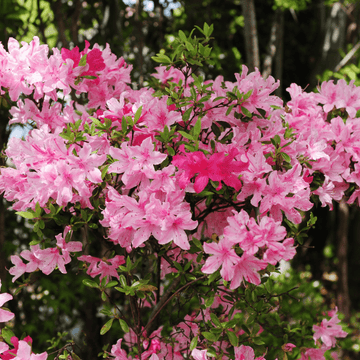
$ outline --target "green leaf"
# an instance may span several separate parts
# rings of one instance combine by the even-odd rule
[[[129,328],[125,320],[121,319],[119,319],[119,322],[122,330],[126,333],[130,332],[129,331]]]
[[[241,107],[241,110],[244,115],[251,118],[252,117],[252,113],[246,108],[245,107]]]
[[[184,137],[190,140],[194,140],[193,136],[183,131],[179,131],[180,134]]]
[[[98,76],[85,75],[80,77],[83,77],[81,78],[92,79],[96,79],[97,77]]]
[[[191,86],[190,88],[190,92],[193,100],[196,101],[197,95],[196,91],[194,87],[195,86]]]
[[[281,155],[284,160],[285,161],[289,163],[291,162],[291,159],[289,155],[283,152],[280,152]]]
[[[15,214],[19,215],[24,218],[28,219],[32,219],[37,217],[35,213],[31,210],[30,210],[26,212],[22,211],[15,212],[17,213]]]
[[[130,257],[128,256],[127,255],[126,264],[127,269],[131,270],[132,266],[132,262]]]
[[[115,286],[118,285],[118,281],[114,280],[109,282],[108,282],[105,287],[106,288],[110,288]]]
[[[141,281],[134,281],[136,282],[132,283],[131,287],[134,288],[138,288],[141,283],[139,282]]]
[[[266,289],[269,293],[271,293],[273,289],[273,280],[270,278],[268,278],[268,279],[264,285]]]
[[[84,55],[83,55],[78,65],[79,66],[85,66],[86,64],[87,54],[86,54]]]
[[[274,138],[273,138],[276,145],[280,145],[281,141],[280,136],[279,135],[275,135]]]
[[[119,279],[120,279],[121,286],[125,288],[126,288],[128,287],[125,276],[124,275],[120,275]]]
[[[200,249],[203,251],[203,247],[201,243],[197,238],[193,237],[192,240],[195,245]]]
[[[265,344],[263,340],[262,340],[258,337],[254,338],[252,338],[252,342],[257,345],[263,345]]]
[[[209,285],[217,278],[218,278],[220,274],[219,271],[217,271],[213,273],[208,277],[208,285]]]
[[[186,40],[185,45],[187,49],[187,50],[191,52],[195,50],[194,46],[190,43],[192,42],[187,41]]]
[[[244,101],[248,99],[251,95],[253,91],[253,89],[249,90],[243,97],[243,99]]]
[[[217,336],[214,334],[210,332],[203,332],[201,333],[204,337],[204,338],[208,340],[213,342],[217,341]]]
[[[127,131],[127,125],[128,127],[125,116],[124,117],[123,115],[121,124],[122,128],[122,131],[125,135]]]
[[[213,303],[215,298],[214,296],[209,296],[211,297],[206,298],[205,302],[205,306],[206,308],[210,307]]]
[[[209,37],[210,37],[214,29],[214,25],[212,23],[209,28],[209,25],[206,31],[206,36]],[[207,25],[206,22],[205,24]]]
[[[204,46],[200,43],[199,44],[199,51],[200,55],[204,56],[205,52],[205,50]]]
[[[235,104],[231,105],[230,105],[227,110],[226,112],[226,116],[228,116],[231,112],[235,106]]]
[[[41,243],[42,240],[40,239],[36,240],[32,240],[29,244],[31,246],[37,245],[37,244]]]
[[[222,324],[218,318],[214,313],[210,313],[210,315],[211,319],[215,326],[216,325],[218,327],[222,327]]]
[[[92,122],[95,123],[96,126],[103,126],[103,123],[99,120],[93,117],[89,117]]]
[[[218,349],[217,351],[214,347],[210,346],[207,350],[208,350],[206,355],[210,357],[212,357],[216,358],[216,357],[218,354]]]
[[[40,217],[41,216],[42,208],[41,209],[40,205],[38,201],[35,206],[35,213],[36,217]]]
[[[111,310],[106,308],[104,308],[100,310],[100,313],[110,317],[114,316],[113,315],[113,314]]]
[[[191,341],[189,350],[191,351],[195,349],[197,345],[198,341],[198,337],[196,337],[198,336],[194,337]]]
[[[81,282],[83,282],[83,284],[89,287],[95,288],[99,288],[99,285],[94,281],[89,279],[85,279]]]
[[[142,108],[142,104],[136,111],[134,117],[134,124],[136,124],[137,123],[141,116]]]
[[[207,35],[207,37],[210,36],[209,31],[210,33],[210,28],[208,24],[205,22],[203,27],[203,31],[206,37]]]
[[[203,35],[205,35],[204,30],[203,32],[203,28],[202,30],[199,26],[195,25],[193,26],[200,31]]]
[[[102,170],[101,174],[101,178],[104,179],[107,174],[109,166],[111,165],[109,164],[105,166]]]
[[[170,156],[175,156],[175,150],[169,146],[166,146],[167,149]]]
[[[226,328],[232,328],[239,325],[240,321],[239,319],[235,318],[231,320],[226,323]]]
[[[167,56],[163,54],[158,54],[155,56],[151,57],[151,59],[159,63],[167,64],[171,64],[171,59]]]
[[[2,329],[1,334],[4,340],[10,345],[12,345],[11,340],[12,337],[16,335],[8,328],[6,327]]]
[[[51,214],[56,214],[56,210],[53,204],[51,202],[49,205],[49,209]]]
[[[183,268],[182,267],[178,262],[174,262],[174,265],[176,269],[180,272],[183,272]]]
[[[185,34],[182,30],[179,30],[178,35],[182,42],[183,40],[184,44],[187,40],[187,38]]]
[[[196,139],[198,138],[201,131],[201,120],[199,117],[194,127],[194,138]]]
[[[185,111],[182,117],[185,122],[189,120],[193,109],[191,106],[190,108]]]
[[[230,342],[232,346],[237,347],[238,345],[238,338],[234,332],[227,330],[226,332]]]
[[[82,119],[81,118],[77,120],[74,125],[76,130],[78,130],[81,123],[82,123]]]
[[[100,334],[103,335],[110,330],[114,319],[110,319],[109,321],[104,324],[100,331]]]

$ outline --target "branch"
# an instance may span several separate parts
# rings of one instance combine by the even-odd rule
[[[148,332],[150,328],[150,326],[156,318],[162,309],[179,293],[189,286],[200,280],[207,278],[207,275],[205,275],[188,283],[184,285],[179,289],[171,295],[170,294],[176,287],[180,282],[181,276],[178,276],[175,280],[170,286],[166,292],[158,303],[154,308],[149,320],[146,326],[144,331]]]

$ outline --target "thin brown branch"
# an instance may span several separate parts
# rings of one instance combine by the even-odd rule
[[[205,275],[201,277],[189,282],[176,291],[171,295],[170,294],[176,287],[180,282],[180,280],[181,276],[175,279],[175,280],[170,286],[167,291],[163,296],[159,303],[154,307],[154,309],[146,326],[145,329],[146,333],[149,330],[151,325],[163,308],[178,294],[182,291],[196,282],[204,279],[208,277]]]

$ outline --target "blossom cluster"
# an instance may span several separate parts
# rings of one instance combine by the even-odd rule
[[[69,232],[70,228],[68,225],[64,231],[64,237],[61,233],[56,236],[56,247],[52,248],[41,249],[39,245],[32,245],[29,250],[23,250],[19,255],[11,255],[11,261],[15,266],[9,270],[10,274],[14,276],[12,280],[13,282],[26,272],[31,273],[39,269],[45,274],[48,275],[53,272],[55,268],[58,268],[61,273],[66,274],[66,270],[65,265],[71,262],[71,253],[82,251],[82,243],[78,241],[65,241],[66,236]],[[21,260],[20,256],[29,262],[25,263]]]
[[[220,77],[198,84],[197,79],[178,69],[159,67],[154,75],[162,85],[171,84],[175,92],[182,87],[187,101],[182,105],[169,95],[158,96],[153,89],[132,90],[129,85],[131,67],[111,53],[109,46],[104,49],[87,43],[84,50],[53,49],[53,53],[35,37],[29,45],[10,38],[7,52],[0,43],[0,94],[17,103],[11,109],[11,123],[30,123],[34,127],[24,140],[11,138],[5,153],[13,165],[0,171],[0,191],[20,214],[30,214],[32,219],[44,221],[36,211],[39,206],[51,217],[54,208],[80,218],[85,216],[83,210],[94,211],[108,239],[122,255],[148,245],[151,249],[162,248],[162,280],[169,271],[177,272],[174,264],[179,256],[189,261],[191,267],[211,276],[219,270],[223,287],[229,282],[228,291],[250,284],[261,285],[261,273],[281,260],[291,260],[295,254],[295,240],[284,225],[284,220],[299,225],[318,198],[323,207],[345,198],[350,205],[359,201],[360,193],[360,126],[355,114],[360,108],[359,89],[342,81],[323,83],[317,93],[306,93],[294,83],[287,89],[292,99],[285,106],[280,98],[270,94],[280,85],[271,76],[264,80],[258,70],[249,74],[245,65],[232,83]],[[47,275],[57,269],[64,274],[73,254],[83,251],[82,241],[69,241],[75,225],[69,224],[62,234],[57,234],[55,247],[47,246],[44,242],[11,257],[13,281],[38,269]],[[193,337],[200,335],[199,322],[206,317],[210,318],[211,307],[201,315],[192,313],[173,329],[173,344],[161,340],[161,327],[148,336],[142,332],[143,359],[162,360],[171,354],[171,359],[184,359],[184,351]],[[108,258],[98,258],[87,253],[76,258],[86,264],[88,276],[119,280],[120,266],[125,264],[125,256],[116,254]],[[330,321],[324,320],[319,327],[314,326],[314,340],[322,339],[321,348],[303,351],[302,359],[312,358],[312,352],[327,350],[335,345],[336,337],[345,337],[344,333],[334,313]],[[259,359],[250,346],[233,346],[229,353],[229,343],[215,340],[212,347],[223,354],[222,359],[250,360]],[[46,359],[46,354],[34,355],[24,339],[14,343],[13,359]],[[121,338],[108,355],[117,360],[131,359],[121,347]],[[200,345],[190,353],[194,360],[208,359],[206,345]],[[219,295],[212,308],[228,309],[227,304]],[[131,331],[123,337],[128,348],[137,343],[131,339]],[[7,359],[8,345],[2,345],[0,359]],[[10,314],[0,309],[0,320],[8,321]],[[194,88],[205,85],[207,96]],[[12,299],[2,294],[0,302]],[[85,224],[91,217],[81,219]]]

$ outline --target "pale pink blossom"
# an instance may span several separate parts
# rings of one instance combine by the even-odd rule
[[[15,314],[11,312],[0,308],[0,322],[5,322],[9,321],[14,318]],[[13,297],[12,295],[7,293],[2,293],[4,294],[0,294],[0,307],[1,307],[8,301],[13,299]],[[2,284],[0,279],[0,290],[2,285]]]
[[[340,321],[337,314],[337,307],[335,310],[329,313],[331,320],[323,319],[320,325],[321,326],[313,325],[314,336],[313,336],[315,343],[318,338],[328,347],[334,347],[336,343],[336,338],[338,337],[343,338],[347,336],[347,332],[343,331],[341,325],[338,324]]]
[[[262,356],[255,358],[255,353],[253,349],[249,346],[246,346],[242,345],[239,347],[234,347],[235,353],[235,360],[266,360]]]
[[[214,242],[210,243],[204,243],[204,252],[212,255],[206,261],[204,265],[201,269],[203,273],[210,274],[214,273],[220,266],[222,267],[220,273],[224,280],[228,281],[232,279],[234,275],[235,266],[239,261],[239,257],[232,248],[232,244],[228,242],[224,239],[220,239],[219,243]]]
[[[203,350],[193,349],[191,353],[191,357],[192,356],[194,360],[208,360],[207,354],[207,350]]]
[[[239,287],[244,280],[245,280],[258,286],[261,282],[260,273],[259,275],[258,271],[265,269],[268,265],[266,261],[261,260],[250,254],[244,253],[239,259],[233,270],[234,274],[232,279],[230,288],[235,289]]]

